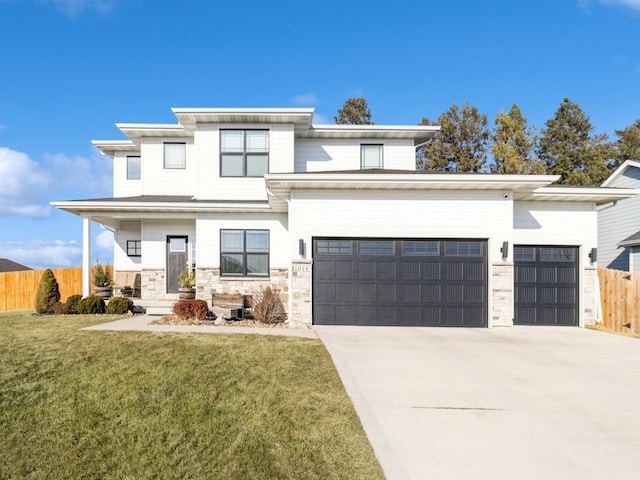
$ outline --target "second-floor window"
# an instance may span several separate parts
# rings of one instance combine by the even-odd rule
[[[220,130],[220,175],[223,177],[261,177],[268,173],[269,153],[269,139],[268,130]]]
[[[127,156],[127,180],[140,180],[141,176],[141,156]]]
[[[383,145],[379,144],[361,144],[361,169],[383,168]]]
[[[186,144],[184,143],[164,142],[164,169],[186,169]]]

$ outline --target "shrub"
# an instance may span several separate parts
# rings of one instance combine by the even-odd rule
[[[68,313],[71,314],[75,314],[79,313],[78,310],[78,304],[81,299],[82,299],[82,295],[77,294],[69,297],[68,298],[66,303],[68,307]]]
[[[91,295],[84,298],[79,301],[77,308],[80,314],[101,314],[105,313],[106,308],[105,303],[101,298],[95,295]]]
[[[181,320],[192,320],[190,319],[203,320],[207,316],[208,310],[206,303],[201,300],[180,300],[174,304],[172,309],[174,314]]]
[[[95,286],[100,287],[110,287],[113,283],[113,279],[112,270],[110,265],[102,265],[98,260],[94,268],[94,278],[93,282]]]
[[[133,302],[130,298],[119,296],[111,299],[107,305],[106,309],[106,313],[111,314],[125,314],[133,309]]]
[[[53,313],[56,315],[65,315],[69,314],[69,307],[67,303],[57,302],[53,305]]]
[[[54,311],[54,304],[60,300],[60,296],[58,283],[51,269],[46,269],[42,276],[38,287],[35,306],[36,312],[42,314],[52,314]]]
[[[260,323],[269,324],[278,323],[284,321],[286,315],[282,301],[281,301],[278,289],[273,289],[269,286],[265,287],[261,287],[257,294],[253,294],[251,311],[255,320]]]

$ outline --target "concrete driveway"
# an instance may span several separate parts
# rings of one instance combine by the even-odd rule
[[[316,326],[316,330],[332,357],[388,479],[507,479],[511,480],[530,479],[640,479],[640,340],[577,328],[563,327],[516,327],[509,329],[464,329],[385,327]]]

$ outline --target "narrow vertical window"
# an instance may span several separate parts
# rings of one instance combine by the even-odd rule
[[[186,169],[186,143],[164,143],[164,169]]]
[[[127,156],[127,180],[140,180],[141,176],[141,156]]]
[[[383,145],[375,144],[361,144],[361,169],[368,169],[383,168]]]

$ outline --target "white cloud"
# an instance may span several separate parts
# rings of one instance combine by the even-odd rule
[[[307,106],[307,107],[316,105],[319,101],[317,96],[311,92],[306,94],[300,94],[295,96],[291,99],[291,103],[295,105],[303,106]]]
[[[81,194],[83,198],[100,198],[112,196],[113,188],[113,164],[110,158],[101,156],[96,148],[90,157],[83,157],[78,155],[70,156],[61,153],[52,155],[44,154],[44,168],[53,180],[56,186],[56,193],[74,189],[74,196]],[[49,200],[65,200],[71,198],[57,198]]]
[[[50,178],[46,173],[41,171],[39,164],[29,158],[26,154],[6,148],[0,147],[0,215],[12,215],[40,217],[49,215],[51,211],[44,196],[47,189],[50,185]]]
[[[599,0],[601,4],[610,5],[616,5],[625,6],[634,10],[640,11],[640,0]]]
[[[8,125],[2,124],[0,124],[0,132],[7,130],[9,128]]]
[[[112,231],[108,230],[104,230],[94,238],[94,244],[98,249],[106,251],[113,252],[114,242],[114,235]]]
[[[0,146],[0,216],[17,216],[40,217],[50,216],[52,210],[48,202],[56,200],[67,200],[79,198],[99,198],[112,196],[112,162],[95,151],[90,157],[45,154],[43,162],[35,162],[27,154]]]
[[[63,268],[81,265],[82,257],[82,245],[75,241],[67,242],[58,241],[48,242],[41,240],[33,240],[24,242],[0,243],[0,247],[3,257],[35,269],[56,268]]]
[[[98,13],[108,13],[113,10],[115,4],[115,0],[40,0],[44,3],[51,4],[66,15],[71,16],[75,16],[85,11],[94,11]]]

